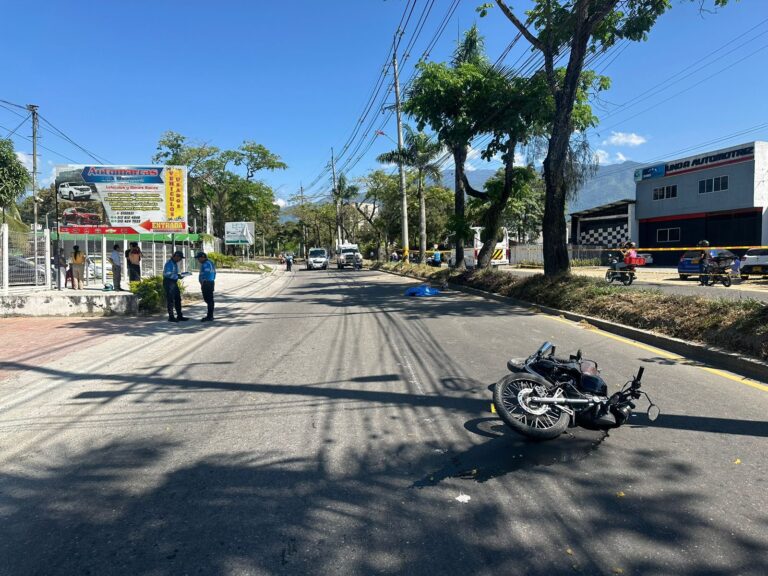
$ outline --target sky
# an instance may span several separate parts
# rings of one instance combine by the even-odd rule
[[[337,169],[354,179],[380,167],[374,157],[395,147],[396,127],[393,113],[391,49],[396,30],[404,30],[399,43],[400,81],[405,88],[421,55],[438,62],[448,61],[461,34],[474,23],[479,26],[489,59],[495,62],[512,42],[516,31],[496,7],[480,19],[475,10],[482,0],[295,0],[291,3],[263,0],[100,0],[37,0],[34,10],[19,0],[0,0],[2,14],[0,100],[21,105],[38,104],[40,116],[82,147],[110,164],[149,164],[161,134],[169,129],[182,134],[190,141],[232,150],[248,139],[262,144],[286,161],[288,170],[259,173],[283,205],[304,186],[308,198],[320,198],[331,189],[328,165],[334,148]],[[588,136],[602,165],[631,160],[646,163],[669,160],[755,140],[768,140],[768,0],[733,0],[725,9],[699,11],[700,0],[672,0],[673,8],[660,18],[645,42],[622,43],[591,63],[594,69],[611,78],[611,87],[592,104],[600,122]],[[96,163],[93,158],[42,123],[38,164],[41,183],[50,182],[55,164]],[[4,137],[26,119],[26,111],[0,101],[0,136]],[[27,120],[11,137],[25,162],[31,161],[31,126]],[[517,70],[529,57],[530,47],[521,39],[506,54],[502,62]],[[470,155],[469,169],[499,167],[479,159],[480,140]],[[531,0],[507,1],[521,17]],[[712,9],[713,0],[704,0],[704,7]]]

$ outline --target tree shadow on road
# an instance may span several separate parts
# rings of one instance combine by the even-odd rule
[[[210,575],[249,574],[507,574],[548,575],[576,571],[587,574],[611,574],[619,567],[624,574],[730,575],[760,573],[764,544],[740,532],[732,534],[708,521],[704,494],[686,489],[685,480],[696,471],[682,463],[662,471],[640,465],[653,455],[637,453],[626,456],[637,468],[629,477],[610,468],[588,471],[602,462],[569,461],[507,469],[516,479],[501,486],[485,482],[466,505],[456,500],[467,481],[452,477],[417,490],[407,488],[413,476],[434,468],[446,456],[415,445],[346,454],[343,469],[329,469],[323,456],[282,458],[268,452],[224,453],[189,459],[183,446],[154,437],[138,442],[110,441],[42,466],[16,466],[0,473],[0,554],[7,574],[123,574],[160,576],[193,573]],[[571,504],[547,497],[553,483],[580,496]],[[500,458],[519,447],[501,435],[484,457],[496,452]],[[660,480],[667,489],[658,493],[641,493],[645,481]],[[633,484],[638,495],[627,487],[626,498],[617,498],[616,489]],[[680,551],[700,546],[696,557]],[[472,462],[467,452],[457,459]]]

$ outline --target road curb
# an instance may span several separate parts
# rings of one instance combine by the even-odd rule
[[[726,370],[748,378],[768,383],[768,365],[756,359],[743,356],[704,344],[692,343],[676,338],[573,312],[561,310],[449,282],[448,285],[454,290],[516,306],[530,308],[546,314],[561,317],[577,322],[585,322],[601,330],[675,353],[700,363]],[[409,275],[382,269],[376,270],[411,279],[427,282],[427,280]]]

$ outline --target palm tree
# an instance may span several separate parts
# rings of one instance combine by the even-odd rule
[[[344,173],[339,175],[334,193],[334,200],[337,207],[337,222],[338,232],[340,236],[339,241],[344,242],[347,240],[348,232],[345,227],[343,211],[345,205],[348,205],[350,201],[358,195],[359,191],[359,186],[349,183]]]
[[[442,153],[443,145],[436,141],[432,141],[430,137],[424,133],[414,131],[410,126],[405,125],[406,132],[403,148],[381,154],[377,158],[378,162],[400,164],[416,171],[417,179],[417,189],[419,204],[419,245],[420,251],[419,260],[422,264],[425,260],[426,244],[426,208],[424,191],[426,178],[431,178],[439,183],[441,176],[439,165],[434,161]]]

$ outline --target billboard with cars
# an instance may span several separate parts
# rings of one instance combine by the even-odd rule
[[[55,187],[59,208],[60,232],[65,233],[90,234],[135,234],[152,232],[165,233],[188,233],[187,216],[187,170],[185,166],[68,165],[60,165],[55,168]]]

